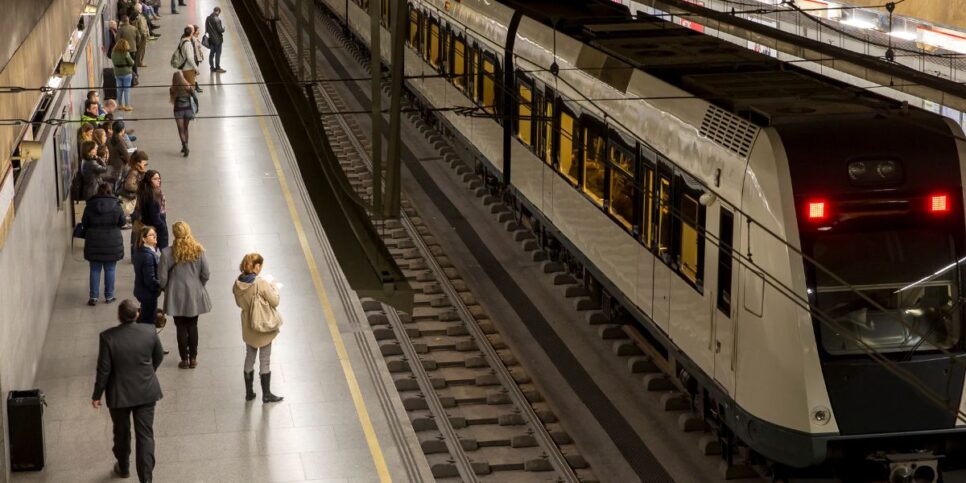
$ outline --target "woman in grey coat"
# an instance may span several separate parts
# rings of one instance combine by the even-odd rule
[[[163,308],[166,314],[173,316],[177,331],[177,338],[180,357],[179,369],[197,368],[198,329],[197,325],[199,316],[211,310],[211,302],[205,286],[210,276],[209,268],[203,246],[192,237],[189,225],[181,220],[173,225],[174,242],[171,247],[164,248],[160,257],[159,274],[160,284],[165,293]]]

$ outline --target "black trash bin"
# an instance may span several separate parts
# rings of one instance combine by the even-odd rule
[[[43,410],[45,403],[45,395],[40,389],[23,391],[11,391],[8,395],[7,403],[10,458],[12,471],[37,471],[42,470],[45,464],[45,446],[43,416]]]

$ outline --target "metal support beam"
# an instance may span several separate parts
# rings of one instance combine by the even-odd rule
[[[391,72],[390,117],[386,181],[386,194],[384,212],[385,218],[399,218],[401,189],[400,175],[401,167],[401,108],[403,84],[407,22],[407,0],[394,0],[390,5],[392,39],[391,48]]]
[[[382,138],[381,127],[383,119],[381,109],[381,43],[380,36],[381,0],[369,0],[369,12],[371,17],[370,28],[370,43],[371,101],[371,136],[370,141],[372,150],[371,154],[372,166],[372,213],[374,218],[381,218],[383,212],[382,179],[382,152],[381,145]]]
[[[502,118],[503,134],[502,140],[503,152],[503,186],[507,188],[511,187],[512,160],[511,149],[513,130],[513,121],[514,117],[511,113],[515,104],[516,94],[516,87],[513,57],[516,33],[523,13],[518,9],[513,15],[508,26],[504,56],[503,77],[503,101],[499,113]]]

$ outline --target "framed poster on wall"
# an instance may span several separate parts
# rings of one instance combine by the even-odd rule
[[[73,154],[74,148],[76,145],[76,131],[70,127],[70,123],[56,127],[54,134],[55,158],[55,166],[57,178],[57,203],[58,209],[63,209],[65,200],[69,197],[72,178],[77,169]],[[66,118],[68,109],[65,105],[64,113],[62,118]]]

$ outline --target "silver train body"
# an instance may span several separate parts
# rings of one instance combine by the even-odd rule
[[[527,208],[644,327],[648,335],[693,381],[710,417],[759,454],[790,467],[809,467],[838,457],[896,453],[947,455],[958,451],[966,421],[953,413],[965,411],[960,266],[964,254],[963,197],[965,146],[959,126],[925,111],[902,109],[883,99],[801,71],[659,20],[587,22],[578,29],[559,29],[491,0],[415,0],[410,3],[410,43],[405,62],[408,89],[430,107],[466,106],[495,116],[436,113],[479,154],[488,171],[499,177],[509,165],[511,189]],[[357,39],[368,45],[370,17],[354,2],[321,0],[337,17],[346,18]],[[869,357],[870,348],[922,384],[916,387]],[[505,162],[503,119],[514,124],[509,163]],[[389,59],[390,30],[382,29],[382,58]],[[512,64],[514,85],[504,88],[505,67]],[[510,29],[514,30],[511,62],[506,62]],[[514,100],[509,113],[500,100],[509,93]],[[628,209],[627,182],[635,186]],[[840,274],[845,281],[825,273],[824,268]]]

